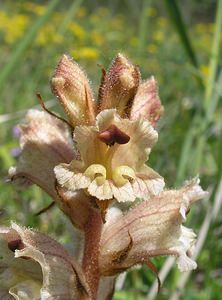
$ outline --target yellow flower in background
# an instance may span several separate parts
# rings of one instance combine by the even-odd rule
[[[208,24],[206,27],[206,25],[202,23],[199,23],[194,26],[196,27],[194,27],[196,32],[199,33],[205,33],[207,30]]]
[[[74,22],[72,22],[69,26],[68,28],[71,33],[75,35],[74,36],[80,40],[82,40],[86,37],[86,33],[82,27],[78,24]]]
[[[1,11],[0,12],[0,29],[4,28],[5,26],[5,22],[6,24],[9,20],[9,17],[5,12]]]
[[[83,47],[78,50],[76,50],[72,51],[72,55],[77,59],[82,59],[97,60],[99,57],[99,50],[95,49],[97,48],[89,47]]]
[[[98,46],[100,46],[105,42],[105,38],[104,35],[101,35],[103,34],[97,31],[93,31],[91,34],[91,39],[94,44]]]
[[[37,3],[34,7],[34,11],[36,15],[40,15],[39,16],[44,14],[47,6],[38,4]]]
[[[200,70],[201,74],[205,77],[207,77],[209,73],[209,65],[204,64],[200,66]]]
[[[162,27],[165,27],[167,25],[168,21],[165,17],[159,17],[158,20],[158,25]]]
[[[209,55],[209,50],[211,46],[212,40],[212,36],[211,34],[206,32],[207,33],[196,33],[196,36],[195,34],[196,39],[194,39],[194,45],[197,49],[197,51],[201,51],[202,55],[204,53],[207,55]],[[204,62],[203,63],[204,65]]]
[[[151,17],[155,17],[157,14],[157,10],[153,7],[149,7],[145,10],[147,11],[145,12],[147,16]]]
[[[61,43],[63,40],[63,36],[57,33],[55,27],[52,25],[54,24],[48,24],[41,28],[41,29],[38,33],[36,40],[36,43],[41,46],[49,45],[47,44],[49,43]]]
[[[44,14],[46,9],[47,5],[37,4],[30,1],[21,1],[21,3],[19,3],[19,6],[23,9],[27,11],[29,11],[37,15],[39,15],[39,16]]]
[[[153,35],[153,39],[158,42],[162,42],[164,40],[165,36],[163,31],[159,30],[155,31]]]
[[[215,24],[214,23],[210,23],[207,25],[209,32],[213,33],[211,32],[214,32],[215,28]]]
[[[149,53],[154,54],[158,51],[158,48],[155,44],[151,44],[147,46],[147,49]]]
[[[138,46],[138,38],[136,37],[132,37],[129,41],[130,45],[133,46]]]
[[[4,34],[4,37],[7,44],[12,44],[22,37],[28,24],[29,20],[28,16],[27,16],[24,14],[19,14],[14,16],[10,16],[6,14],[3,12],[1,12],[0,15],[0,31],[1,29]]]

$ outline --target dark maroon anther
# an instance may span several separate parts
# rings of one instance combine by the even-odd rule
[[[111,125],[108,129],[99,133],[99,139],[103,142],[110,146],[114,145],[115,143],[120,144],[125,144],[129,142],[130,138],[127,134],[122,131],[117,127],[115,125]]]
[[[21,239],[14,239],[16,240],[12,240],[8,242],[8,247],[11,251],[15,252],[15,250],[22,250],[24,247],[24,245]]]

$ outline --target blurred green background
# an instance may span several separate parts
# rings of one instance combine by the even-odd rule
[[[62,242],[68,243],[72,240],[66,233],[70,225],[56,207],[37,218],[33,214],[48,204],[52,200],[36,187],[32,187],[25,191],[4,182],[8,167],[16,163],[13,153],[18,144],[12,133],[13,127],[22,120],[27,109],[38,105],[35,94],[37,90],[41,93],[48,106],[62,114],[58,105],[50,90],[49,80],[62,53],[69,53],[86,71],[96,94],[101,74],[98,64],[108,67],[114,56],[119,52],[126,54],[132,61],[140,66],[143,78],[154,75],[158,82],[160,96],[166,112],[158,124],[159,140],[150,157],[151,166],[164,176],[168,187],[178,187],[185,180],[199,174],[204,188],[210,190],[210,197],[196,204],[189,216],[186,224],[193,227],[199,235],[197,251],[198,269],[188,275],[180,274],[170,259],[157,258],[153,261],[161,272],[161,277],[165,278],[161,292],[155,299],[221,299],[222,283],[222,217],[221,213],[222,191],[221,177],[222,173],[222,108],[221,104],[222,82],[221,40],[222,34],[222,0],[190,0],[184,1],[168,0],[136,0],[85,1],[81,0],[21,1],[6,0],[0,2],[0,93],[1,97],[0,116],[0,222],[6,224],[12,219],[26,225],[36,227],[55,236]],[[130,271],[124,280],[120,282],[114,300],[126,299],[131,300],[154,299],[156,288],[152,286],[156,279],[147,267]]]

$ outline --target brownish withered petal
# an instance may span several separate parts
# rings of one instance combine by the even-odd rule
[[[91,196],[87,196],[84,192],[83,190],[75,191],[76,192],[69,191],[56,184],[56,188],[59,198],[58,202],[57,203],[62,211],[66,214],[72,223],[75,227],[80,229],[83,230],[85,226],[90,214],[91,214],[92,206],[90,203],[90,200]]]
[[[121,116],[127,115],[129,107],[131,106],[134,97],[138,88],[140,80],[140,73],[138,67],[134,65],[122,54],[118,54],[114,60],[109,70],[106,74],[100,88],[100,96],[99,111],[106,109],[112,108],[116,108],[118,112]]]
[[[0,227],[0,237],[3,236],[9,242],[17,236],[17,240],[21,240],[23,247],[20,249],[15,249],[14,257],[17,258],[10,261],[9,268],[16,264],[18,260],[20,267],[24,272],[23,276],[18,277],[16,285],[10,287],[13,295],[17,295],[24,287],[24,283],[27,292],[27,279],[31,280],[33,284],[38,284],[39,288],[39,297],[34,299],[54,299],[61,300],[65,299],[74,300],[82,300],[91,299],[91,295],[88,286],[86,282],[81,268],[78,264],[69,254],[63,246],[50,237],[39,232],[22,227],[12,222],[12,227],[8,229],[8,232],[4,232]],[[30,260],[21,260],[22,257],[30,258]],[[28,267],[33,265],[33,271]],[[19,297],[15,299],[24,299]]]
[[[135,120],[139,118],[141,116],[145,118],[150,121],[150,123],[154,126],[161,116],[163,112],[163,107],[161,104],[160,97],[159,99],[157,84],[153,76],[151,78],[145,81],[139,85],[137,92],[133,101],[132,107],[130,113],[130,118],[131,120]]]
[[[23,183],[24,179],[32,183],[35,183],[48,193],[52,198],[56,199],[57,195],[54,187],[55,177],[53,169],[57,165],[62,162],[70,162],[75,156],[71,135],[65,123],[51,116],[45,112],[34,110],[29,110],[26,116],[26,124],[21,125],[21,131],[20,144],[22,152],[19,157],[18,162],[16,167],[11,167],[9,171],[9,177],[19,183]]]
[[[204,197],[208,194],[203,191],[199,185],[199,181],[196,177],[179,190],[173,190],[165,191],[154,197],[138,205],[134,208],[128,211],[124,216],[120,216],[112,221],[112,218],[104,224],[100,244],[100,271],[103,276],[108,276],[116,274],[139,263],[146,263],[150,257],[165,255],[173,255],[177,256],[177,260],[178,266],[181,271],[187,271],[196,268],[196,263],[186,254],[193,249],[195,235],[192,230],[181,225],[185,220],[187,210],[193,202]],[[131,241],[129,243],[129,233]]]
[[[57,96],[65,111],[69,119],[72,126],[87,124],[91,124],[94,122],[95,118],[93,97],[89,82],[85,74],[78,64],[69,57],[67,55],[63,55],[57,67],[54,75],[51,81],[51,85],[53,93]]]

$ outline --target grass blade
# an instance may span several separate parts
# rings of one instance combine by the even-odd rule
[[[222,0],[218,0],[216,16],[215,25],[215,29],[212,46],[211,52],[211,56],[209,64],[209,74],[206,87],[205,94],[205,102],[204,100],[205,110],[208,117],[209,115],[209,108],[211,103],[211,99],[213,95],[213,93],[216,77],[217,70],[219,59],[220,44],[222,28]]]
[[[184,22],[180,11],[178,6],[176,0],[165,0],[166,7],[170,16],[170,20],[175,28],[178,34],[185,51],[187,54],[191,63],[194,67],[194,68],[198,69],[199,67],[198,61],[190,39]],[[202,80],[199,76],[195,76],[196,79],[200,87],[200,88],[204,88],[204,85]]]
[[[177,31],[185,50],[186,50],[187,53],[190,60],[190,61],[194,67],[198,68],[198,62],[190,40],[181,14],[178,6],[176,1],[174,0],[165,0],[166,6],[168,11],[171,18],[171,20]]]
[[[151,3],[151,0],[143,0],[142,10],[141,14],[139,18],[139,32],[138,49],[138,56],[141,56],[143,53],[146,43],[146,39],[148,27],[148,17],[147,10]]]
[[[79,8],[83,1],[84,0],[75,0],[77,1],[73,1],[72,5],[69,8],[63,21],[58,30],[58,33],[62,35],[65,34],[66,31],[68,26],[73,19],[75,15],[75,14]]]

